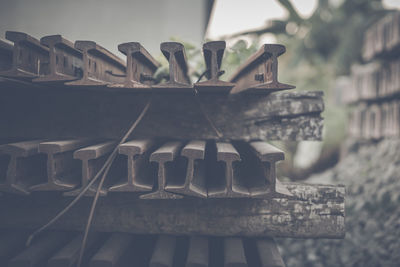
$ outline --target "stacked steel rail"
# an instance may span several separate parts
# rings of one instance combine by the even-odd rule
[[[1,104],[0,121],[7,127],[0,132],[0,191],[4,193],[0,205],[0,212],[8,218],[0,221],[0,228],[31,228],[40,226],[87,186],[104,164],[128,126],[138,117],[147,103],[151,103],[150,108],[129,140],[119,145],[118,154],[111,166],[104,185],[100,190],[101,198],[93,225],[94,231],[166,235],[158,238],[149,266],[184,266],[173,263],[175,235],[191,236],[186,266],[283,266],[283,262],[271,237],[344,238],[344,186],[307,185],[279,182],[276,173],[276,164],[284,159],[284,152],[265,141],[270,140],[321,140],[323,102],[321,92],[287,93],[275,93],[295,87],[278,82],[278,57],[286,51],[283,45],[265,45],[237,70],[229,82],[220,80],[225,42],[210,42],[203,45],[206,79],[193,84],[188,76],[188,65],[183,45],[175,42],[162,43],[160,47],[169,63],[169,73],[167,82],[157,83],[153,77],[160,64],[137,42],[124,43],[117,47],[126,57],[126,63],[93,41],[77,41],[73,43],[58,35],[43,37],[40,41],[24,33],[6,32],[6,38],[14,43],[2,42],[0,48]],[[84,198],[53,228],[60,230],[78,230],[84,225],[89,198]],[[218,264],[208,259],[209,244],[205,238],[195,236],[223,236],[221,248],[224,256]],[[267,237],[244,246],[239,237]],[[121,237],[124,248],[131,242],[131,235]],[[93,196],[97,187],[96,182],[84,195]],[[65,251],[72,257],[76,256],[71,244]],[[41,260],[47,260],[51,253],[47,251]],[[8,265],[19,266],[14,258]],[[97,266],[95,262],[96,253],[89,266]],[[259,258],[258,263],[250,263],[254,258]]]
[[[88,252],[83,261],[85,266],[182,266],[197,267],[212,266],[223,266],[225,262],[229,266],[282,266],[283,263],[276,246],[271,238],[257,239],[253,238],[184,237],[160,235],[138,235],[119,233],[105,234],[107,233],[93,232],[88,240]],[[41,237],[29,247],[24,247],[24,242],[27,237],[27,231],[0,232],[0,266],[31,266],[66,267],[74,266],[77,262],[82,235],[72,231],[51,231]]]
[[[366,31],[363,50],[363,58],[367,64],[352,67],[352,83],[350,88],[343,93],[344,102],[352,106],[349,123],[349,133],[351,137],[366,139],[377,139],[389,137],[400,137],[400,25],[400,12],[393,12],[382,19],[373,25]]]

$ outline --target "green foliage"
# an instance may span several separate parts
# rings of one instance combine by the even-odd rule
[[[234,43],[231,47],[228,47],[225,51],[222,64],[222,69],[226,72],[221,77],[221,79],[226,80],[232,75],[234,71],[254,53],[259,49],[257,38],[254,38],[253,42],[249,44],[245,41],[240,39]],[[196,82],[206,69],[202,51],[201,48],[197,47],[189,42],[184,41],[176,37],[172,37],[171,41],[181,42],[184,46],[187,59],[189,66],[189,76],[192,82]],[[155,75],[156,81],[161,82],[167,80],[169,74],[168,70],[169,70],[168,62],[162,54],[160,54],[155,58],[160,62],[161,66],[156,72]]]
[[[227,80],[231,77],[238,67],[242,64],[253,54],[259,49],[259,46],[257,40],[253,41],[249,46],[246,41],[239,39],[234,45],[226,49],[223,59],[222,68],[225,72],[225,74],[221,76],[221,79]]]

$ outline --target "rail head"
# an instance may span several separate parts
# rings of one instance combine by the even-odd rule
[[[149,67],[154,71],[161,66],[159,62],[155,59],[151,55],[139,42],[126,42],[128,43],[123,43],[119,45],[118,46],[118,50],[122,53],[127,56],[129,56],[129,54],[136,54],[140,55],[143,59],[145,59],[148,64]]]
[[[199,93],[229,93],[235,85],[234,83],[223,81],[219,79],[220,75],[224,73],[221,69],[222,60],[226,46],[226,41],[211,41],[213,42],[208,42],[203,45],[203,53],[206,66],[205,77],[206,75],[207,80],[205,81],[195,83],[194,86]]]
[[[212,66],[212,57],[213,57],[212,53],[215,52],[216,66],[219,70],[221,67],[222,60],[225,48],[226,48],[226,42],[224,41],[212,41],[204,44],[203,47],[204,59],[208,70],[211,70]],[[209,79],[213,78],[211,76],[211,72],[207,72],[205,76]]]
[[[279,44],[265,44],[254,54],[243,64],[242,64],[232,76],[229,82],[236,83],[235,87],[232,89],[231,94],[242,93],[253,93],[268,94],[275,91],[291,89],[296,88],[294,86],[278,82],[278,57],[283,54],[286,50],[284,46]]]
[[[83,56],[83,65],[81,78],[77,80],[64,83],[69,86],[87,86],[91,87],[95,86],[100,87],[105,87],[111,84],[118,83],[122,83],[126,78],[126,65],[123,60],[106,49],[96,43],[97,42],[91,41],[80,40],[75,42],[74,47],[82,52]]]
[[[141,155],[148,151],[151,147],[153,147],[155,143],[153,140],[149,139],[138,139],[140,140],[135,140],[129,141],[120,145],[118,149],[120,154],[129,155],[133,155],[131,156],[137,155]]]
[[[183,147],[181,154],[181,155],[189,158],[198,159],[204,159],[205,155],[205,151],[206,143],[205,141],[196,140],[192,140],[194,141],[191,141]]]
[[[3,52],[12,54],[13,50],[13,44],[10,42],[6,40],[0,39],[0,50],[5,51]]]
[[[139,42],[129,42],[118,45],[118,50],[126,56],[126,74],[123,82],[119,83],[113,83],[108,85],[108,87],[113,88],[127,88],[140,91],[147,92],[151,92],[150,86],[154,84],[155,80],[153,77],[154,74],[160,65],[150,54]]]
[[[21,44],[19,43],[24,43],[30,46],[32,46],[34,47],[43,53],[48,53],[48,48],[42,45],[39,40],[27,34],[22,32],[12,31],[7,31],[6,34],[6,39],[11,41],[16,45]]]
[[[278,148],[265,142],[266,141],[254,141],[256,142],[251,142],[250,145],[253,150],[257,156],[261,161],[269,161],[271,160],[276,161],[280,161],[285,159],[284,152]]]
[[[181,147],[182,147],[182,143],[181,142],[171,141],[172,142],[168,142],[155,151],[150,155],[150,161],[161,162],[171,161],[175,159],[177,156]]]
[[[160,49],[165,57],[168,59],[170,58],[170,54],[174,54],[177,60],[183,71],[187,71],[188,69],[187,60],[184,45],[178,42],[164,42],[160,44]]]
[[[95,159],[99,158],[111,152],[117,144],[115,141],[109,141],[107,142],[101,143],[82,148],[74,152],[73,157],[76,159],[86,160]]]
[[[79,50],[80,50],[84,53],[92,53],[97,55],[107,60],[112,62],[120,68],[125,70],[125,62],[120,58],[115,55],[95,42],[93,41],[82,40],[78,40],[77,42],[76,40],[74,47]]]
[[[12,68],[13,58],[13,52],[14,48],[12,43],[6,40],[0,39],[0,71],[6,71]]]
[[[163,54],[167,58],[169,65],[169,79],[167,82],[159,84],[152,86],[153,91],[159,92],[174,93],[178,92],[183,93],[194,93],[193,87],[192,87],[190,79],[188,75],[188,66],[186,58],[185,49],[182,43],[175,42],[164,42],[160,44],[160,48]]]
[[[44,74],[48,73],[49,69],[49,49],[45,46],[41,45],[40,41],[29,35],[25,33],[21,32],[11,31],[6,31],[6,39],[13,42],[12,60],[10,68],[6,68],[0,72],[0,76],[9,78],[13,78],[21,80],[30,80]]]
[[[72,53],[79,57],[82,57],[82,51],[75,48],[74,43],[66,39],[61,35],[49,35],[41,38],[40,41],[41,44],[46,46],[50,48],[55,46],[56,47],[62,47]]]
[[[231,162],[235,161],[239,161],[242,159],[241,158],[238,152],[231,143],[219,142],[216,143],[217,153],[217,160],[220,161]]]
[[[28,141],[13,143],[6,144],[1,146],[0,148],[0,152],[6,154],[13,155],[21,157],[26,157],[37,154],[39,151],[39,146],[40,140],[35,140],[33,141]]]
[[[44,142],[40,143],[39,147],[39,151],[44,153],[53,154],[66,152],[81,148],[83,146],[87,145],[91,145],[93,142],[93,140],[87,139],[72,139],[68,140],[52,141]]]
[[[34,79],[33,82],[52,83],[57,82],[62,83],[75,80],[81,78],[83,66],[83,56],[82,51],[75,48],[73,42],[70,41],[64,38],[60,35],[49,35],[41,38],[40,40],[41,44],[49,48],[49,73],[46,74]]]

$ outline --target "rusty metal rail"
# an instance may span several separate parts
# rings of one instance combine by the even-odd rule
[[[285,265],[276,247],[275,241],[270,238],[261,239],[221,238],[215,238],[204,236],[184,236],[180,237],[164,235],[136,235],[124,233],[116,233],[108,234],[95,232],[88,238],[87,249],[83,261],[84,266],[89,266],[93,267],[102,266],[122,267],[131,266],[196,267],[207,267],[218,266],[229,267],[234,266],[257,267],[265,267],[269,266],[284,267]],[[50,231],[37,240],[29,247],[24,247],[24,238],[28,238],[25,231],[12,230],[5,232],[0,232],[0,264],[4,266],[19,267],[34,266],[63,267],[73,266],[77,263],[82,235],[75,232]]]
[[[123,83],[119,84],[112,84],[108,87],[115,88],[131,88],[148,91],[154,83],[153,76],[155,72],[160,65],[148,52],[140,43],[136,42],[128,42],[128,43],[119,44],[118,48],[120,52],[126,55],[127,59],[126,75]]]
[[[354,107],[350,114],[348,132],[351,137],[365,139],[395,138],[400,136],[400,101],[396,99],[386,102],[373,104],[361,103]]]
[[[118,57],[96,43],[92,41],[77,41],[73,43],[58,35],[45,36],[39,41],[25,33],[17,32],[7,32],[5,37],[15,43],[12,54],[12,63],[10,67],[10,47],[5,44],[2,54],[4,58],[0,57],[1,63],[0,76],[5,77],[34,79],[34,82],[61,82],[68,86],[79,86],[83,88],[108,88],[112,90],[116,88],[121,88],[150,91],[146,89],[152,88],[154,92],[194,93],[192,84],[188,74],[188,66],[184,46],[177,42],[161,42],[160,49],[169,62],[169,70],[168,81],[160,84],[155,84],[154,73],[160,65],[138,42],[123,43],[118,46],[119,51],[125,55],[127,59],[126,63]],[[256,93],[267,94],[279,90],[291,89],[295,86],[284,84],[278,82],[278,57],[286,51],[283,45],[266,44],[243,65],[237,71],[230,82],[220,81],[219,77],[223,72],[221,68],[222,60],[226,43],[222,41],[204,43],[203,48],[204,58],[206,65],[205,75],[208,80],[195,83],[194,88],[199,92],[212,93]]]
[[[42,181],[46,174],[46,156],[39,153],[39,144],[43,141],[37,140],[32,141],[27,141],[23,142],[6,144],[1,146],[0,153],[3,154],[1,158],[2,163],[2,171],[1,175],[3,179],[0,185],[0,191],[14,193],[29,194],[30,187]]]
[[[104,86],[111,83],[120,83],[124,81],[126,74],[126,67],[124,61],[96,43],[92,41],[76,41],[74,47],[77,49],[82,51],[83,57],[83,63],[84,65],[82,78],[78,80],[66,83],[66,85],[75,86]]]
[[[218,138],[232,140],[248,140],[252,139],[269,140],[320,140],[322,131],[322,118],[319,114],[323,111],[322,95],[318,93],[310,93],[306,98],[312,97],[315,101],[300,101],[300,97],[295,93],[285,97],[301,102],[299,108],[279,104],[280,101],[288,101],[277,95],[271,96],[270,92],[285,86],[277,82],[277,58],[284,50],[284,46],[274,45],[266,45],[239,70],[236,78],[241,80],[248,76],[247,69],[255,70],[259,79],[262,75],[264,80],[247,86],[245,81],[239,86],[246,85],[243,92],[253,92],[254,87],[261,95],[234,95],[232,88],[236,84],[219,80],[225,42],[209,42],[204,44],[203,49],[206,68],[205,75],[207,79],[192,85],[188,75],[188,65],[183,44],[173,42],[162,43],[160,48],[169,61],[169,77],[167,82],[156,84],[153,75],[159,65],[149,53],[138,43],[133,42],[121,44],[118,49],[126,55],[127,63],[92,41],[77,41],[73,43],[59,35],[45,36],[39,41],[24,33],[14,32],[7,32],[6,37],[14,42],[12,54],[13,60],[10,69],[0,71],[0,86],[5,97],[0,98],[0,119],[9,121],[7,131],[0,132],[0,137],[17,137],[23,139],[36,138],[65,138],[90,136],[103,138],[116,139],[133,118],[138,115],[146,102],[152,99],[152,106],[147,117],[136,132],[138,138],[212,139],[216,138],[215,128],[219,130]],[[9,66],[10,47],[6,45],[5,58],[0,65]],[[133,94],[103,94],[109,92],[127,91]],[[164,131],[154,131],[155,125]],[[144,94],[140,92],[150,92],[153,94]],[[228,123],[233,120],[238,123]]]
[[[40,76],[49,73],[49,49],[41,44],[40,41],[25,33],[8,31],[6,33],[6,39],[13,42],[13,58],[11,68],[7,70],[3,70],[0,72],[0,76],[4,77],[20,79],[32,79]]]
[[[141,199],[175,199],[187,196],[206,198],[234,198],[239,197],[254,198],[265,198],[274,196],[278,194],[291,195],[288,191],[277,182],[275,168],[277,162],[284,159],[284,152],[264,142],[234,142],[234,143],[194,140],[189,142],[173,141],[163,143],[155,140],[133,140],[119,146],[119,155],[111,167],[108,181],[101,190],[101,195],[105,196],[107,191],[118,192],[143,192]],[[2,157],[2,180],[0,191],[7,192],[18,192],[27,194],[31,191],[65,191],[64,196],[73,196],[78,194],[81,187],[86,186],[99,170],[116,144],[114,141],[101,142],[88,139],[73,139],[57,141],[28,141],[1,145],[0,150]],[[88,190],[87,195],[94,195],[96,185]]]
[[[32,80],[35,82],[66,82],[81,79],[83,74],[83,58],[82,51],[75,48],[73,43],[59,35],[52,35],[41,38],[40,43],[44,46],[48,47],[49,51],[49,73],[41,76]]]
[[[66,191],[74,189],[79,183],[79,172],[80,174],[79,162],[73,158],[73,152],[78,149],[88,145],[94,142],[93,140],[85,139],[72,139],[68,140],[64,140],[39,143],[39,152],[47,155],[47,166],[42,166],[47,169],[47,182],[34,185],[31,188],[32,191]]]
[[[379,102],[391,99],[392,98],[399,98],[400,94],[400,60],[398,59],[388,61],[384,64],[374,63],[370,63],[366,65],[352,67],[352,76],[351,74],[352,81],[351,88],[343,91],[343,103],[352,104],[363,101],[370,102]]]
[[[194,84],[194,86],[198,92],[217,93],[229,93],[235,85],[234,83],[227,82],[219,80],[219,76],[224,73],[221,69],[222,60],[225,48],[226,48],[226,41],[215,41],[213,42],[208,42],[203,45],[203,50],[204,58],[206,65],[206,69],[205,74],[207,81],[198,82]]]
[[[0,39],[0,71],[2,71],[7,70],[12,68],[13,58],[13,45],[8,42],[4,41]]]
[[[184,47],[181,43],[173,42],[165,42],[160,44],[160,48],[162,52],[167,59],[169,63],[169,77],[167,82],[152,86],[153,90],[160,92],[171,92],[175,93],[178,92],[189,93],[193,92],[193,91],[190,79],[188,75],[188,65],[185,51]]]
[[[363,55],[364,60],[368,61],[376,57],[393,57],[399,51],[400,47],[400,12],[397,11],[389,14],[373,25],[367,30],[364,38]]]
[[[238,93],[270,93],[276,91],[296,88],[294,86],[278,82],[278,56],[282,55],[286,50],[283,45],[273,44],[265,44],[242,65],[238,69],[229,81],[236,84],[231,93],[235,94]]]

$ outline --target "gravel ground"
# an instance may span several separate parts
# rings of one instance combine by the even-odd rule
[[[324,239],[316,240],[282,239],[278,240],[281,252],[288,267],[295,266],[366,266],[400,266],[400,140],[383,140],[377,143],[362,144],[354,143],[348,147],[349,153],[333,168],[323,173],[312,176],[305,182],[316,183],[345,184],[347,193],[346,200],[346,236],[344,240],[328,240]]]

